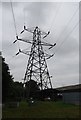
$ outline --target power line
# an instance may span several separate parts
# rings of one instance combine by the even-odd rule
[[[11,7],[13,17],[14,25],[16,34],[17,36],[17,31],[15,18],[13,7],[11,0],[10,1]]]
[[[17,31],[16,23],[15,18],[14,12],[13,8],[12,1],[10,0],[12,13],[13,17],[14,24],[16,36],[18,36]],[[19,44],[19,40],[18,43],[18,48],[20,48]]]
[[[58,48],[56,49],[55,54],[63,44],[65,41],[66,38],[67,41],[68,38],[75,29],[77,26],[81,21],[80,19],[78,23],[77,21],[77,23],[69,33],[62,42]]]
[[[52,27],[52,24],[54,24],[59,11],[62,5],[62,2],[60,6],[56,11],[56,12],[54,16],[51,24],[49,30],[53,27],[55,26],[53,25]]]
[[[58,42],[60,40],[60,36],[62,36],[62,35],[65,31],[66,27],[68,27],[68,26],[71,22],[73,18],[76,14],[79,9],[79,6],[74,13],[71,18],[68,22],[64,29],[59,36],[56,42]],[[81,5],[80,6],[81,8]]]
[[[81,6],[81,4],[75,11],[72,16],[70,20],[68,21],[66,26],[64,29],[59,36],[56,42],[56,43],[60,40],[60,36],[62,36],[62,35],[65,31],[66,28],[67,26],[68,28],[69,22],[70,24],[73,18],[74,17]],[[60,46],[64,43],[62,42]],[[60,7],[61,7],[61,6],[60,5]],[[57,50],[56,49],[56,51],[57,51]]]
[[[60,39],[60,35],[61,37],[66,28],[72,20],[73,18],[76,14],[79,9],[78,7],[76,10],[69,21],[68,22],[66,26],[62,32],[61,33],[56,42],[57,43]],[[58,48],[56,49],[55,53],[56,52],[59,50],[57,49],[60,48],[65,41],[64,40],[67,39],[68,35],[66,37],[62,42]],[[73,27],[73,28],[71,32],[72,33],[75,28],[76,28],[80,21]],[[81,5],[79,6],[80,8],[81,6]]]

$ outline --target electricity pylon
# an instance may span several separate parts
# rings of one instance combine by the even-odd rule
[[[33,40],[28,40],[20,39],[17,35],[16,37],[17,39],[13,42],[14,44],[17,40],[25,42],[31,44],[31,51],[27,51],[19,49],[19,51],[16,55],[20,54],[18,53],[23,53],[30,56],[29,57],[29,58],[25,74],[24,78],[24,82],[27,82],[32,80],[36,81],[39,86],[41,90],[49,88],[52,88],[51,77],[49,74],[48,68],[47,66],[46,59],[51,59],[49,58],[53,57],[54,54],[50,55],[44,52],[43,47],[44,46],[48,46],[49,48],[47,49],[50,49],[56,45],[56,43],[52,44],[48,43],[42,41],[41,38],[44,39],[50,32],[49,30],[48,33],[44,32],[38,27],[37,26],[33,28],[26,28],[26,26],[24,26],[24,30],[20,33],[22,34],[25,31],[27,31],[33,34]]]

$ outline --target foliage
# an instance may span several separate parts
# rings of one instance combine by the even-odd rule
[[[25,99],[29,97],[33,97],[36,98],[37,94],[37,90],[38,92],[39,88],[37,84],[38,83],[32,80],[26,83],[26,87],[24,89],[22,82],[16,82],[18,81],[14,82],[13,79],[13,78],[11,74],[10,73],[9,67],[8,64],[5,63],[5,59],[3,57],[2,60],[2,93],[3,99],[2,97],[3,104],[4,102],[13,101],[19,101],[23,99],[24,97]]]
[[[36,81],[32,80],[28,81],[25,83],[25,87],[23,87],[23,83],[21,82],[17,82],[19,81],[14,82],[13,79],[12,74],[11,76],[8,64],[5,63],[5,59],[3,57],[2,60],[2,96],[3,96],[2,100],[3,104],[5,102],[14,101],[12,102],[16,101],[20,101],[24,99],[25,99],[29,100],[27,99],[31,98],[39,100],[45,100],[43,99],[50,97],[53,101],[56,97],[57,93],[56,91],[52,89],[48,89],[41,91],[40,90],[39,86]],[[54,95],[54,99],[53,97]]]
[[[12,97],[14,101],[21,101],[22,98],[23,100],[24,94],[24,90],[22,82],[14,82],[13,84],[13,88]]]
[[[39,86],[38,86],[36,81],[32,80],[30,81],[28,81],[25,86],[25,97],[28,98],[30,97],[37,98],[37,94],[40,89],[39,90]]]
[[[2,102],[5,102],[9,97],[10,99],[10,95],[12,91],[13,79],[12,75],[10,75],[10,72],[8,64],[5,63],[5,59],[3,57],[2,59],[2,94],[3,98],[2,96]]]

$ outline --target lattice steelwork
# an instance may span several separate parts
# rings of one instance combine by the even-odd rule
[[[36,26],[35,28],[30,28],[32,29],[28,28],[26,29],[25,25],[24,27],[24,30],[20,33],[22,34],[25,30],[32,33],[33,35],[33,40],[29,40],[19,39],[18,35],[17,37],[16,35],[17,40],[15,40],[14,43],[18,40],[21,41],[26,42],[31,44],[31,51],[27,51],[21,50],[19,48],[19,52],[15,55],[17,55],[21,52],[25,54],[29,55],[29,58],[26,71],[25,74],[24,81],[26,82],[32,80],[36,81],[38,85],[39,85],[41,90],[49,88],[52,88],[51,78],[49,74],[49,72],[47,66],[46,59],[52,58],[51,57],[55,54],[50,55],[44,52],[43,47],[44,46],[48,46],[49,48],[50,49],[56,45],[56,43],[52,45],[53,44],[47,43],[42,41],[41,38],[45,39],[44,38],[51,32],[46,33],[42,31]]]

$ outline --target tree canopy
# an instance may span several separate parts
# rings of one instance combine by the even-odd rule
[[[18,81],[14,82],[13,79],[13,77],[10,73],[9,67],[7,63],[6,63],[4,58],[2,56],[2,94],[3,98],[2,96],[2,102],[13,101],[11,100],[15,101],[19,101],[24,98],[27,99],[25,98],[31,97],[36,98],[37,97],[37,93],[39,90],[39,86],[36,84],[38,83],[32,80],[27,82],[24,89],[23,84],[23,83]]]
[[[36,81],[32,80],[28,81],[25,83],[25,87],[24,87],[22,82],[16,81],[13,80],[13,77],[10,73],[9,67],[7,63],[6,63],[4,58],[2,56],[2,101],[3,103],[9,101],[19,101],[23,99],[27,99],[32,98],[37,99],[41,99],[41,97],[45,97],[50,96],[50,97],[53,95],[50,95],[54,93],[51,91],[45,90],[47,91],[40,91],[39,85],[38,85]]]
[[[3,102],[7,100],[10,96],[12,90],[13,78],[11,74],[10,76],[10,72],[8,64],[5,63],[5,59],[3,57],[2,59],[2,100]]]
[[[32,98],[37,98],[39,96],[37,95],[39,90],[40,90],[38,84],[37,86],[37,82],[33,80],[28,81],[25,85],[25,97],[27,98],[34,97]]]

